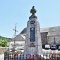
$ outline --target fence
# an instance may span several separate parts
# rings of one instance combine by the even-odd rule
[[[46,55],[41,56],[37,55],[27,55],[25,56],[21,54],[14,54],[4,53],[4,60],[60,60],[60,55],[57,55],[53,54],[48,56]]]

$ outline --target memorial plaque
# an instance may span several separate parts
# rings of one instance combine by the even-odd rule
[[[35,42],[35,29],[36,28],[32,27],[30,29],[30,40],[31,42]]]
[[[34,43],[32,43],[31,42],[30,47],[35,47]]]

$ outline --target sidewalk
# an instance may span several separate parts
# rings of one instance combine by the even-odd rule
[[[0,60],[4,60],[4,54],[1,54],[0,56]]]

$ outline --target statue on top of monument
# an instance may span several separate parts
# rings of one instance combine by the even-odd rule
[[[33,16],[34,14],[35,16],[36,10],[34,7],[34,5],[30,11],[30,14],[31,12]]]

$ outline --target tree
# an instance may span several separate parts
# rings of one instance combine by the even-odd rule
[[[6,39],[4,40],[0,39],[0,46],[4,47],[7,46],[8,41]]]

